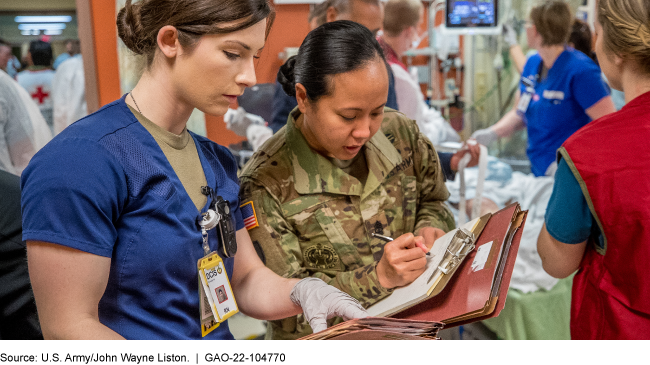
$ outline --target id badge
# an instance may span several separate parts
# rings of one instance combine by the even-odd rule
[[[219,327],[220,323],[216,321],[213,312],[212,307],[204,289],[200,278],[198,278],[199,306],[200,304],[200,321],[202,337],[204,337],[218,327]]]
[[[212,252],[198,261],[197,263],[200,281],[203,294],[200,296],[201,310],[201,324],[203,336],[204,336],[230,317],[238,312],[238,308],[236,302],[226,271],[224,263],[220,256],[216,253]],[[205,306],[206,299],[212,315],[208,316]],[[211,320],[217,323],[215,325],[209,326]]]
[[[521,116],[525,115],[532,99],[533,94],[535,93],[534,89],[530,88],[526,88],[526,91],[521,95],[518,106],[517,107],[517,113]]]

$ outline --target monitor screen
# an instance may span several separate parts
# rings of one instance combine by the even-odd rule
[[[446,13],[446,28],[462,28],[485,27],[497,27],[497,16],[498,0],[447,0]]]

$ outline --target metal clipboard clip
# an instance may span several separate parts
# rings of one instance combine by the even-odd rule
[[[439,271],[446,275],[454,271],[462,262],[469,252],[470,253],[475,247],[475,235],[470,231],[460,228],[455,234],[446,250],[447,252],[436,271]],[[436,272],[433,276],[435,276]]]

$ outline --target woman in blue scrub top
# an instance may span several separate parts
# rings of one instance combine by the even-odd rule
[[[537,54],[528,59],[522,73],[519,92],[513,109],[495,124],[488,128],[476,131],[472,136],[481,144],[489,145],[500,137],[508,137],[517,130],[526,127],[528,132],[528,143],[527,154],[531,163],[531,169],[535,176],[554,175],[556,151],[569,136],[591,121],[613,112],[615,108],[597,65],[588,57],[582,53],[566,46],[573,20],[568,5],[561,1],[549,1],[532,9],[526,29],[529,47],[539,50]]]
[[[226,321],[202,338],[201,318],[211,311],[200,313],[197,261],[205,256],[204,245],[222,257],[239,310],[251,317],[270,320],[289,317],[303,312],[319,330],[326,327],[325,319],[336,316],[352,318],[366,315],[356,300],[317,279],[300,280],[280,278],[262,264],[247,233],[238,202],[237,164],[227,149],[186,130],[186,123],[194,108],[213,115],[223,115],[234,100],[256,82],[254,67],[274,14],[266,0],[142,0],[133,5],[129,0],[116,19],[119,35],[129,49],[147,58],[147,68],[132,92],[68,127],[34,157],[22,176],[23,239],[27,241],[29,270],[44,337],[54,339],[232,339]],[[225,248],[218,231],[227,236],[228,229],[208,229],[206,244],[199,223],[218,198],[227,201],[219,205],[221,214],[231,214],[236,238],[236,255],[232,247]]]

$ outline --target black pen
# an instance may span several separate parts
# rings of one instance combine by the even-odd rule
[[[371,233],[372,236],[380,239],[386,242],[390,242],[394,240],[393,238],[386,236],[374,233]],[[417,242],[416,241],[416,246],[420,247],[425,253],[428,256],[430,256],[430,252],[429,251],[424,244]]]

